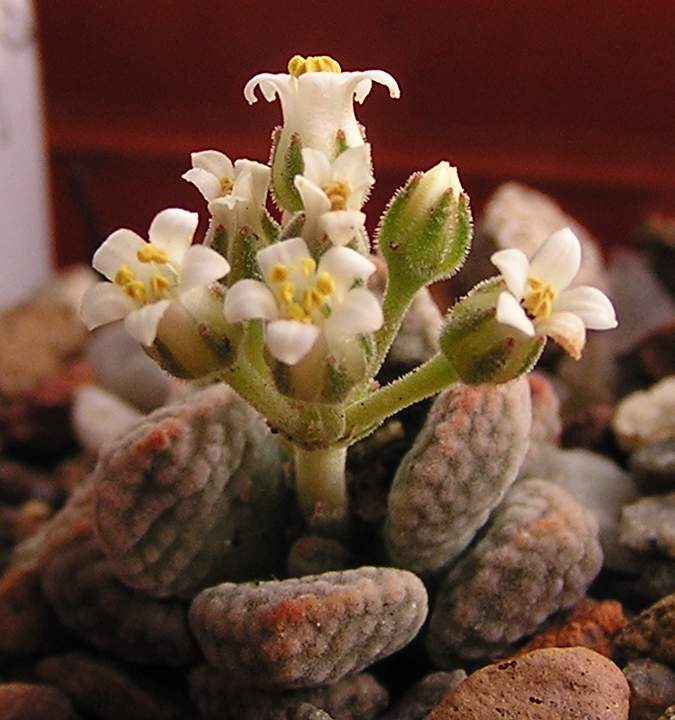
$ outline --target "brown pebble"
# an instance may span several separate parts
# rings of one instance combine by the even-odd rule
[[[47,521],[51,516],[53,511],[51,506],[43,500],[37,499],[32,499],[25,502],[20,508],[15,518],[14,527],[14,538],[16,543],[20,542],[34,535]]]
[[[630,687],[631,696],[630,700],[631,712],[630,716],[631,720],[653,720],[670,705],[675,701],[675,673],[668,667],[649,659],[639,659],[629,663],[623,670]]]
[[[675,373],[675,321],[671,321],[657,328],[642,339],[636,351],[643,371],[653,381],[657,381]]]
[[[47,605],[40,586],[40,578],[36,568],[26,567],[10,567],[0,579],[0,654],[13,657],[30,655],[36,651],[42,644],[46,629]]]
[[[583,646],[611,659],[614,649],[614,636],[627,624],[621,603],[614,600],[597,601],[590,598],[585,598],[566,614],[563,619],[545,631],[537,635],[516,654],[520,655],[541,648]]]
[[[72,653],[63,655],[47,657],[36,665],[36,671],[39,678],[57,687],[69,696],[78,708],[93,720],[175,720],[183,716],[181,708],[159,693],[143,687],[116,664],[105,660],[95,659],[84,654]],[[170,695],[170,692],[164,691],[162,695]]]
[[[0,684],[0,719],[5,720],[76,720],[77,716],[69,699],[58,689],[44,685],[21,683]]]
[[[563,447],[578,447],[599,452],[605,452],[613,448],[613,438],[610,424],[615,408],[610,404],[595,404],[581,410],[565,421],[561,442]]]
[[[601,655],[585,648],[547,648],[533,651],[517,658],[487,666],[474,673],[443,699],[425,720],[627,720],[629,711],[629,688],[623,673],[614,663]]]
[[[663,598],[646,609],[630,622],[626,626],[616,637],[616,648],[629,658],[640,656],[647,656],[670,665],[675,665],[675,592]]]

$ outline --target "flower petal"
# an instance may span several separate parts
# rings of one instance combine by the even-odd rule
[[[365,288],[355,288],[346,294],[343,301],[333,312],[324,324],[324,331],[329,347],[337,346],[344,340],[360,334],[373,332],[379,329],[383,323],[383,316],[380,304],[374,294]]]
[[[303,207],[307,216],[315,219],[320,215],[330,210],[331,204],[327,196],[321,188],[307,178],[301,175],[296,175],[294,179],[294,183],[303,201]]]
[[[553,312],[570,312],[580,317],[587,328],[595,330],[611,329],[617,326],[616,314],[613,305],[607,296],[596,288],[588,286],[579,286],[574,288],[563,291],[553,304]]]
[[[570,312],[554,312],[547,318],[536,323],[537,334],[549,336],[565,350],[570,355],[575,359],[579,359],[585,343],[586,336],[584,323],[578,315]]]
[[[181,294],[200,286],[205,286],[225,276],[230,271],[230,266],[226,259],[214,250],[203,245],[192,245],[185,254],[181,270],[179,287]]]
[[[359,146],[349,148],[341,153],[334,161],[332,171],[332,176],[334,179],[347,181],[351,189],[367,187],[373,184],[371,153],[371,148],[370,144],[366,143]]]
[[[191,160],[193,168],[203,170],[215,176],[219,181],[224,177],[232,178],[234,174],[233,165],[229,157],[220,151],[212,150],[198,151],[191,154]]]
[[[530,264],[529,276],[533,277],[553,286],[557,291],[561,291],[569,286],[579,270],[581,259],[581,249],[579,241],[572,231],[568,227],[554,233],[546,240],[533,257]]]
[[[503,278],[510,293],[518,300],[522,299],[526,288],[529,268],[529,262],[527,256],[520,249],[508,249],[493,253],[490,260],[499,270]]]
[[[331,162],[323,151],[312,148],[303,148],[302,155],[304,166],[302,174],[308,181],[320,188],[324,184],[331,179]]]
[[[305,242],[302,238],[297,237],[274,243],[256,253],[256,258],[264,277],[267,278],[272,268],[278,263],[280,263],[288,266],[297,264],[303,259],[312,256]]]
[[[87,328],[91,330],[104,324],[118,320],[124,317],[130,312],[136,309],[137,305],[133,300],[120,286],[107,282],[99,282],[87,289],[82,298],[80,309],[80,317]]]
[[[287,74],[260,73],[256,75],[247,82],[244,88],[244,95],[246,100],[251,104],[256,103],[258,99],[255,94],[255,89],[259,87],[264,97],[268,102],[272,102],[278,94],[288,90],[291,82],[294,78]]]
[[[277,359],[289,365],[294,365],[302,359],[311,349],[321,333],[320,329],[315,325],[302,323],[292,320],[276,320],[268,324],[266,330],[266,344],[271,354]]]
[[[389,73],[379,70],[371,70],[369,71],[362,71],[350,73],[344,73],[353,76],[361,76],[356,78],[357,84],[355,85],[354,96],[357,102],[362,103],[369,93],[372,85],[372,80],[387,87],[391,98],[398,99],[400,96],[400,89],[397,82]]]
[[[184,254],[190,246],[199,220],[197,213],[175,208],[170,208],[157,214],[150,225],[149,234],[149,241],[167,253],[171,261],[179,267],[182,263]]]
[[[207,201],[213,200],[222,194],[222,187],[218,177],[206,170],[199,168],[193,168],[184,173],[181,177],[185,180],[194,184]]]
[[[121,266],[126,265],[137,273],[144,268],[137,258],[136,253],[147,244],[139,235],[128,229],[120,229],[110,234],[94,254],[92,262],[93,267],[112,282]]]
[[[169,300],[161,300],[130,312],[126,317],[124,323],[126,329],[132,337],[145,346],[151,346],[156,338],[159,322],[171,303]]]
[[[321,257],[317,271],[318,275],[326,271],[331,275],[336,285],[338,299],[342,299],[352,287],[356,281],[364,281],[376,270],[376,266],[367,258],[352,249],[344,247],[332,247]]]
[[[233,284],[229,289],[226,295],[224,305],[224,314],[227,321],[233,323],[260,318],[275,321],[278,317],[278,306],[273,294],[265,284],[259,281],[250,279],[243,279]]]
[[[365,224],[366,215],[362,212],[344,211],[333,211],[325,213],[319,217],[319,227],[321,231],[327,235],[333,245],[338,246],[343,246],[349,244],[362,230]]]
[[[501,323],[512,327],[531,337],[535,336],[535,328],[518,301],[510,292],[502,292],[499,296],[497,303],[496,316],[496,320]]]
[[[247,200],[257,206],[261,206],[265,205],[270,179],[271,171],[270,167],[258,162],[245,159],[240,159],[235,162],[234,168],[235,180],[233,192],[234,195],[241,195],[239,189],[242,179],[246,179],[247,196]]]

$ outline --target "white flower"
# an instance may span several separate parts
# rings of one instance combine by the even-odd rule
[[[557,342],[573,357],[578,359],[585,344],[585,328],[599,330],[615,328],[617,324],[614,309],[609,299],[598,289],[588,286],[569,287],[579,270],[581,258],[580,242],[568,227],[551,235],[543,244],[530,262],[522,250],[510,249],[495,252],[490,259],[499,269],[508,289],[498,297],[496,319],[500,322],[511,326],[530,336],[549,336]]]
[[[125,317],[125,327],[134,338],[146,346],[151,346],[156,337],[158,324],[171,303],[193,289],[207,285],[221,278],[229,272],[229,265],[223,257],[213,250],[202,245],[190,245],[198,223],[198,215],[181,209],[167,209],[157,214],[149,227],[149,243],[131,230],[121,229],[113,232],[95,253],[92,265],[111,282],[99,282],[84,294],[81,307],[81,317],[89,330]]]
[[[258,318],[267,320],[266,345],[275,358],[289,365],[295,365],[310,351],[317,341],[323,338],[330,353],[339,354],[346,343],[358,335],[375,331],[382,325],[383,320],[381,308],[375,296],[364,287],[365,281],[375,270],[375,264],[360,254],[346,247],[331,247],[321,258],[317,266],[303,238],[294,238],[267,246],[256,255],[265,282],[245,278],[234,284],[226,295],[224,311],[227,322],[238,322]]]
[[[250,210],[258,212],[265,206],[270,176],[270,168],[260,163],[244,159],[236,160],[234,164],[227,155],[215,150],[207,150],[191,153],[192,168],[182,175],[182,178],[194,184],[208,202],[209,210],[218,223],[225,225],[228,232],[234,231],[236,225],[244,224],[246,220],[245,214]]]
[[[334,245],[346,245],[361,231],[365,223],[365,215],[360,210],[374,181],[371,162],[370,145],[366,144],[344,150],[332,163],[323,151],[305,147],[302,151],[304,167],[303,174],[295,176],[294,183],[302,199],[306,218],[303,235],[308,238],[315,234],[316,230],[326,234]]]
[[[287,138],[298,132],[303,146],[321,150],[331,159],[337,155],[336,133],[342,131],[347,146],[352,147],[364,144],[362,131],[354,114],[353,99],[362,103],[371,90],[373,81],[386,86],[392,98],[398,98],[400,94],[398,85],[392,76],[381,70],[342,72],[338,63],[328,57],[304,58],[296,55],[289,63],[289,74],[262,73],[255,76],[245,85],[244,96],[250,104],[257,102],[255,90],[258,86],[266,100],[271,102],[278,96],[281,102],[284,119],[283,133]]]

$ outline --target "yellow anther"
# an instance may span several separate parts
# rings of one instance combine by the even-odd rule
[[[233,188],[233,182],[231,178],[227,177],[223,177],[220,181],[221,191],[221,196],[227,196],[232,192]]]
[[[290,60],[288,64],[288,73],[292,76],[297,78],[306,73],[311,72],[324,72],[341,73],[341,68],[338,62],[329,56],[309,56],[306,58],[300,55],[295,55]]]
[[[167,253],[159,248],[149,243],[148,243],[137,251],[137,259],[143,263],[148,263],[152,262],[160,264],[166,263],[169,259]]]
[[[351,193],[351,190],[349,186],[345,181],[339,180],[330,181],[323,185],[322,189],[327,196],[331,204],[331,211],[347,209],[347,201]]]
[[[311,319],[304,309],[297,303],[293,302],[288,305],[287,310],[287,315],[290,319],[306,323],[311,323]]]
[[[335,292],[336,287],[335,282],[331,275],[326,272],[322,272],[317,278],[315,285],[316,290],[323,296],[328,296]]]
[[[302,304],[307,313],[311,313],[315,309],[319,308],[324,303],[324,296],[314,287],[305,289],[303,295]]]
[[[155,297],[162,297],[171,286],[170,281],[165,277],[158,274],[153,276],[150,280],[150,287]]]
[[[278,291],[279,297],[281,300],[287,304],[291,304],[294,299],[295,287],[295,283],[288,281],[282,284]]]
[[[270,281],[276,283],[284,282],[288,278],[289,272],[288,267],[281,263],[276,263],[272,268],[270,272]]]
[[[125,292],[136,301],[143,303],[146,301],[146,296],[147,296],[145,287],[143,283],[139,281],[134,280],[129,282],[125,286]]]
[[[549,284],[545,283],[537,278],[531,277],[526,281],[530,290],[525,296],[523,303],[525,309],[534,319],[544,319],[550,316],[552,311],[552,305],[557,296],[555,289]]]
[[[131,269],[127,265],[122,265],[116,274],[114,280],[115,283],[124,287],[130,283],[135,280],[135,275]]]
[[[309,257],[305,257],[301,262],[301,267],[303,275],[307,277],[316,270],[316,263],[314,259]]]

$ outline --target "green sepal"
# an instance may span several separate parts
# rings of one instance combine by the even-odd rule
[[[445,318],[440,338],[441,351],[465,384],[501,383],[509,381],[533,369],[545,346],[545,337],[530,337],[496,319],[496,308],[499,295],[506,289],[503,279],[497,277],[485,281],[476,286],[469,294],[453,306]]]
[[[302,156],[302,143],[298,134],[294,132],[288,139],[283,132],[278,133],[273,134],[273,146],[271,162],[272,167],[271,186],[276,203],[281,209],[292,212],[297,212],[303,209],[303,204],[299,193],[294,183],[295,176],[302,173],[304,169],[304,162]]]
[[[247,226],[243,226],[234,237],[230,249],[229,261],[231,268],[227,277],[228,285],[231,286],[236,282],[243,279],[262,279],[256,256],[257,252],[269,244],[262,239]]]
[[[304,212],[298,212],[291,217],[287,224],[280,229],[278,240],[280,241],[301,236],[305,221],[305,216]]]
[[[349,148],[346,140],[346,136],[343,130],[338,130],[336,134],[335,145],[335,157],[339,156],[342,153]]]

